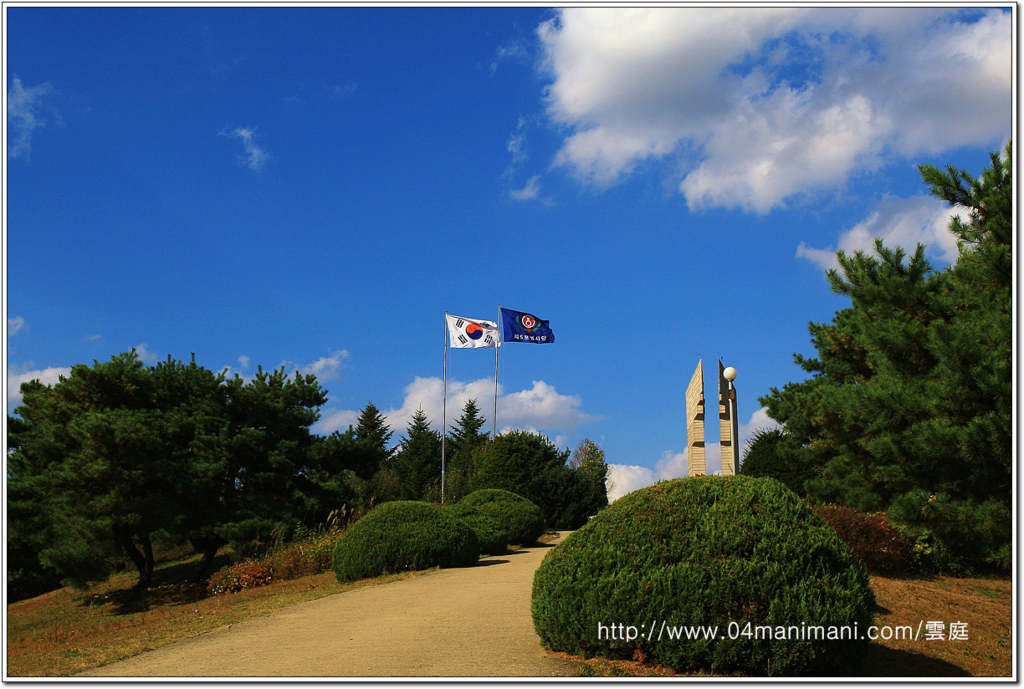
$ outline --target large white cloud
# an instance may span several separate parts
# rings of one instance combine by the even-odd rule
[[[483,417],[487,420],[485,429],[489,430],[492,424],[494,395],[494,380],[486,378],[468,382],[448,379],[446,411],[444,409],[443,380],[435,377],[427,378],[416,377],[404,390],[405,396],[401,407],[382,410],[389,426],[396,433],[395,440],[404,432],[416,411],[422,408],[435,430],[441,428],[442,417],[446,416],[449,427],[459,417],[466,402],[475,399]],[[502,430],[514,429],[570,432],[596,418],[580,409],[582,402],[578,396],[559,394],[555,388],[543,381],[533,381],[531,388],[507,394],[502,387],[498,388],[498,419]],[[322,419],[315,427],[316,432],[327,433],[344,429],[354,424],[360,412],[355,410],[325,410]]]
[[[890,198],[882,200],[865,220],[840,235],[837,249],[815,249],[801,242],[796,253],[797,257],[807,258],[826,269],[839,268],[835,253],[839,248],[849,256],[858,251],[874,254],[874,238],[882,238],[887,248],[902,247],[911,255],[919,244],[926,245],[926,257],[944,263],[954,263],[959,255],[956,237],[948,230],[952,216],[964,214],[934,196],[918,196],[909,198]]]
[[[879,166],[888,155],[933,153],[965,145],[989,145],[1008,136],[1011,112],[1011,13],[999,10],[965,12],[933,8],[569,8],[539,26],[543,70],[552,78],[546,93],[546,115],[565,130],[565,138],[554,162],[598,187],[616,183],[646,161],[668,160],[679,177],[679,188],[692,208],[715,206],[766,212],[795,196],[835,188],[853,175]]]

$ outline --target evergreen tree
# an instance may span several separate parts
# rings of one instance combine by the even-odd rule
[[[260,546],[275,529],[297,525],[303,518],[325,516],[337,494],[314,476],[342,470],[342,457],[330,447],[316,451],[322,440],[308,432],[327,396],[312,376],[287,377],[282,369],[271,374],[260,369],[253,381],[227,380],[191,362],[188,366],[172,360],[146,369],[133,352],[114,356],[110,362],[73,366],[70,375],[51,387],[35,381],[22,385],[23,403],[16,411],[20,418],[9,418],[9,526],[20,554],[29,546],[42,563],[76,586],[109,576],[111,561],[128,554],[139,572],[138,588],[149,587],[154,564],[152,534],[160,530],[205,550],[207,565],[219,543],[232,542],[238,550]]]
[[[362,478],[369,478],[386,465],[392,454],[389,444],[393,433],[387,423],[386,418],[375,406],[371,401],[361,410],[356,426],[352,432],[354,440],[361,453],[356,471]]]
[[[400,495],[402,500],[420,500],[439,492],[441,473],[441,438],[439,432],[432,430],[425,412],[420,407],[414,415],[407,428],[406,436],[401,438],[400,444],[393,461],[393,466],[400,479]]]
[[[488,441],[488,433],[479,431],[487,421],[481,414],[475,399],[470,399],[465,404],[461,415],[451,428],[447,444],[446,454],[457,464],[464,464],[471,458],[475,451]]]
[[[811,332],[819,357],[796,361],[815,376],[804,383],[790,384],[759,400],[821,468],[819,477],[804,482],[813,499],[839,502],[865,510],[889,509],[890,519],[933,541],[946,553],[950,567],[958,560],[971,567],[986,562],[1008,567],[1011,529],[1012,371],[1012,190],[1011,147],[1001,160],[997,153],[979,181],[963,171],[922,166],[920,172],[934,194],[969,213],[966,223],[955,218],[949,228],[959,239],[960,256],[956,264],[941,272],[932,271],[921,246],[908,258],[901,249],[889,249],[876,239],[875,256],[836,254],[842,270],[827,273],[833,290],[850,298],[852,306],[839,312],[831,324],[811,324]]]
[[[456,420],[446,441],[445,454],[445,494],[446,502],[456,502],[470,491],[477,471],[476,462],[477,458],[490,441],[487,432],[480,432],[487,420],[481,415],[475,399],[470,399],[464,404],[461,416]]]
[[[807,493],[804,485],[807,480],[817,477],[816,466],[813,455],[792,438],[784,429],[775,428],[755,430],[754,436],[747,444],[739,473],[743,475],[774,478],[783,483],[799,496],[804,497]]]

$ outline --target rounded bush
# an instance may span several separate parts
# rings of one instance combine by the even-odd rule
[[[478,508],[487,515],[493,518],[507,531],[510,544],[525,546],[532,545],[545,531],[545,521],[543,513],[537,505],[520,495],[502,489],[481,489],[468,495],[459,503]]]
[[[841,672],[864,653],[874,599],[867,573],[838,536],[791,491],[773,478],[713,477],[678,478],[623,496],[550,551],[534,576],[532,607],[535,629],[547,649],[581,655],[631,659],[638,650],[652,661],[683,672],[700,670],[755,675],[833,674]],[[687,639],[687,626],[696,637]]]
[[[479,544],[475,533],[469,526],[436,504],[413,501],[397,501],[380,504],[348,529],[336,543],[333,556],[333,568],[339,581],[349,581],[403,571],[427,569],[435,566],[444,568],[472,565],[478,560]]]
[[[478,538],[480,554],[494,555],[504,553],[507,549],[509,541],[509,534],[495,519],[479,509],[462,503],[444,507],[445,509],[472,528]]]

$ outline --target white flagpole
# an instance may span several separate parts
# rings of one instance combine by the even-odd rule
[[[499,328],[498,341],[495,350],[495,381],[494,404],[494,411],[492,419],[492,439],[496,437],[497,398],[498,390],[498,353],[501,343],[501,308],[499,302],[498,321],[497,323]]]
[[[441,484],[441,504],[444,504],[445,468],[445,449],[446,427],[446,367],[447,357],[448,335],[447,320],[448,314],[445,310],[445,326],[444,349],[443,380],[443,410],[442,433],[442,461]]]

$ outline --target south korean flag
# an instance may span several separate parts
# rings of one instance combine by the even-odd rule
[[[501,340],[497,323],[490,321],[464,318],[446,314],[446,321],[452,348],[490,348],[500,346]]]

